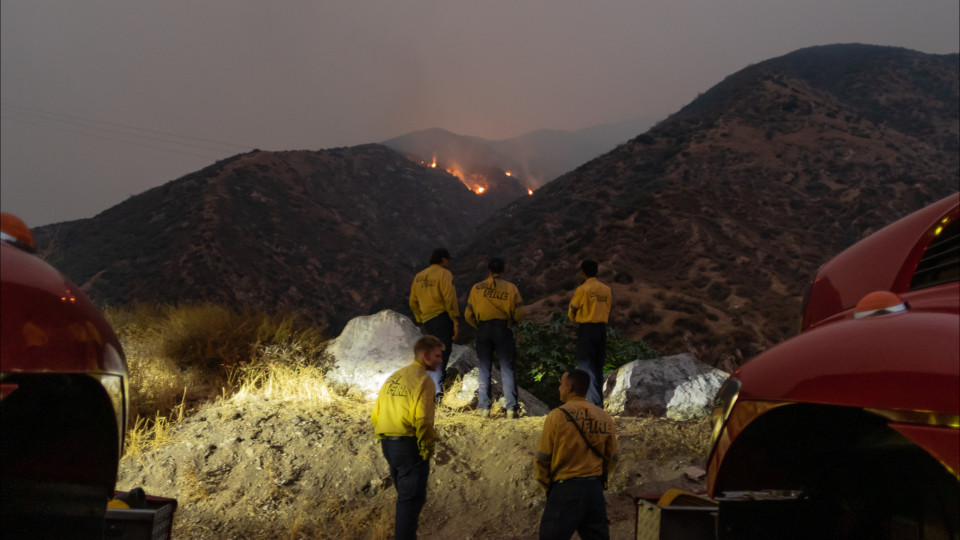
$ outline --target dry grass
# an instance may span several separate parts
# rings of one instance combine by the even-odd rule
[[[162,445],[166,439],[172,426],[183,417],[189,406],[218,397],[248,399],[255,395],[276,399],[303,401],[316,404],[329,402],[330,393],[321,376],[328,366],[327,341],[323,329],[305,324],[292,317],[273,316],[248,310],[239,311],[209,303],[179,306],[142,304],[129,307],[107,309],[105,314],[123,346],[129,370],[130,410],[126,454],[134,456]]]
[[[298,347],[286,348],[271,346],[264,349],[264,361],[250,366],[239,368],[232,374],[232,383],[237,389],[231,399],[235,401],[271,399],[275,400],[297,402],[307,406],[329,405],[335,400],[336,394],[324,381],[322,368],[290,361],[291,356],[298,355]]]
[[[207,499],[210,495],[209,491],[203,482],[198,471],[195,467],[186,467],[182,476],[182,482],[180,486],[180,493],[177,500],[181,504],[186,504],[195,503]]]
[[[179,405],[172,407],[168,416],[163,416],[158,412],[153,418],[138,417],[133,426],[127,432],[124,450],[124,457],[139,458],[146,452],[152,452],[169,443],[171,438],[172,427],[183,419],[185,413],[184,408],[185,403],[181,401]]]
[[[353,539],[360,540],[386,540],[392,537],[394,532],[393,505],[386,508],[380,506],[346,501],[338,495],[331,495],[316,501],[304,501],[298,505],[292,517],[286,520],[286,524],[272,538],[284,537],[291,540],[310,539],[337,540]]]

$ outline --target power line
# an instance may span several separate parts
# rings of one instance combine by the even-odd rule
[[[49,125],[22,119],[6,117],[0,115],[3,119],[68,133],[111,141],[150,149],[159,150],[208,159],[218,160],[224,156],[213,156],[200,154],[154,145],[150,145],[97,134],[73,130],[53,125]]]
[[[126,132],[118,130],[87,125],[82,123],[65,120],[52,120],[61,124],[70,125],[96,130],[107,133],[111,133],[125,136],[157,141],[165,143],[178,145],[201,150],[209,150],[217,152],[228,153],[233,151],[220,148],[217,148],[172,140],[152,136]],[[6,114],[16,114],[37,120],[51,121],[51,119],[36,115],[14,111],[6,110]],[[38,123],[34,122],[34,125],[43,126],[47,124]],[[8,116],[7,120],[19,120]]]
[[[44,110],[7,103],[1,105],[8,109],[7,112],[14,113],[49,121],[77,125],[84,127],[123,134],[137,137],[150,138],[187,146],[195,146],[199,148],[212,149],[189,143],[160,139],[137,133],[128,133],[90,124],[96,124],[157,135],[230,147],[246,151],[251,150],[254,146],[183,135],[94,119],[75,115]],[[213,150],[224,152],[229,151],[215,147]],[[78,123],[78,121],[87,123]]]

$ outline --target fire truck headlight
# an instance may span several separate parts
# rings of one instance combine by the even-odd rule
[[[725,381],[714,398],[714,404],[711,416],[711,424],[712,428],[711,437],[711,449],[715,446],[718,439],[738,397],[741,386],[740,380],[731,377]]]

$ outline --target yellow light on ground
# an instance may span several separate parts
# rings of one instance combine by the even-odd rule
[[[533,190],[528,188],[528,195],[533,195]]]
[[[507,171],[506,170],[505,175],[509,177],[513,175],[512,174],[510,171]]]

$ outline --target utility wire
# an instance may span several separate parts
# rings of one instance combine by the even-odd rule
[[[98,130],[98,131],[149,140],[151,140],[203,150],[209,150],[224,153],[230,153],[230,150],[223,149],[166,139],[152,136],[126,132],[118,130],[93,126],[79,122],[75,122],[67,120],[53,120],[57,123],[76,126],[88,129]],[[24,113],[17,111],[12,111],[6,110],[6,114],[15,114],[22,115],[35,120],[49,121],[50,119],[41,116]],[[34,125],[42,126],[46,126],[47,124],[33,122]],[[16,118],[7,116],[7,120],[19,120]]]
[[[70,124],[137,137],[150,138],[187,146],[195,146],[199,148],[210,149],[211,148],[174,140],[160,139],[137,133],[129,133],[99,126],[107,126],[179,139],[219,145],[245,151],[250,150],[253,146],[177,134],[111,122],[93,119],[75,115],[44,110],[7,103],[1,104],[9,112],[53,122],[58,122]],[[229,151],[214,147],[213,150],[224,152]]]
[[[184,151],[155,145],[144,144],[128,140],[105,136],[93,133],[78,131],[57,126],[45,124],[17,118],[6,117],[0,114],[0,118],[16,122],[33,125],[48,129],[111,141],[150,149],[159,150],[208,159],[222,159],[224,156],[213,156]],[[224,150],[220,152],[228,152]]]

